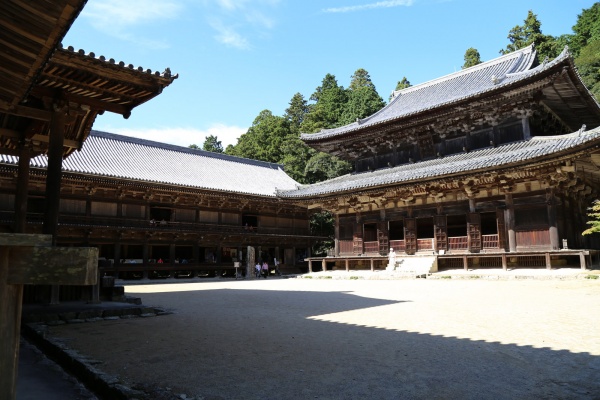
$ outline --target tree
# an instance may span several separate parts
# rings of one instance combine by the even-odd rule
[[[600,99],[600,40],[589,43],[584,47],[583,47],[575,61],[579,73],[583,81],[592,93],[597,99]]]
[[[587,223],[590,227],[582,232],[582,235],[586,235],[594,233],[600,232],[600,200],[594,200],[591,207],[587,209],[591,211],[588,215],[590,219]]]
[[[195,144],[191,144],[187,147],[189,148],[194,149],[199,149],[199,146]]]
[[[395,90],[390,95],[388,99],[388,101],[391,101],[394,95],[394,92],[404,89],[412,86],[410,82],[411,81],[408,81],[406,77],[403,77],[402,80],[398,81]]]
[[[289,107],[285,111],[284,117],[288,120],[290,125],[290,129],[295,133],[300,133],[300,128],[304,120],[310,109],[307,102],[304,98],[302,94],[296,93],[292,98],[289,103]]]
[[[398,81],[398,82],[395,89],[396,91],[404,89],[412,86],[412,84],[408,81],[406,77],[403,77],[402,80]]]
[[[584,9],[579,15],[576,23],[573,27],[573,34],[569,44],[571,50],[575,56],[578,56],[581,50],[590,43],[595,41],[600,40],[600,3],[596,2],[593,6],[588,9]]]
[[[541,30],[541,23],[538,19],[536,14],[534,14],[532,10],[529,10],[523,25],[518,25],[514,27],[509,31],[508,38],[510,42],[505,49],[500,50],[500,54],[507,54],[518,50],[533,44],[535,44],[539,57],[542,61],[546,57],[551,59],[556,57],[558,54],[554,45],[555,38],[551,36],[543,34]]]
[[[322,85],[316,88],[315,92],[311,95],[310,100],[316,103],[309,105],[309,111],[306,115],[301,126],[301,131],[309,133],[317,132],[323,129],[332,128],[343,125],[340,122],[343,111],[348,100],[346,91],[343,87],[338,85],[335,76],[331,74],[327,74],[323,80]]]
[[[479,64],[482,63],[480,56],[480,54],[477,49],[476,49],[472,47],[468,49],[467,49],[464,56],[464,63],[461,69],[465,69]]]
[[[322,152],[317,152],[307,161],[305,169],[305,178],[308,183],[315,183],[334,178],[347,173],[351,172],[352,168],[351,164],[336,157]]]
[[[221,141],[218,140],[217,136],[212,135],[208,135],[210,136],[207,136],[203,144],[203,145],[202,149],[206,151],[218,153],[222,153],[224,152],[223,147]]]
[[[232,155],[259,160],[276,163],[280,162],[281,156],[281,147],[284,141],[291,133],[289,122],[285,118],[278,116],[274,116],[270,110],[264,110],[259,113],[246,133],[240,136],[236,145],[227,148],[227,153]]]
[[[357,70],[351,78],[351,82],[348,91],[348,101],[346,105],[339,121],[342,126],[353,122],[357,119],[364,118],[373,114],[385,106],[385,102],[377,92],[375,86],[372,82],[370,77],[367,71],[361,68]]]

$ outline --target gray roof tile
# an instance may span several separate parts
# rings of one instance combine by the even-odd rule
[[[566,48],[558,57],[550,62],[541,64],[532,69],[536,58],[536,53],[532,45],[525,48],[483,63],[427,82],[394,92],[394,97],[389,104],[373,115],[348,125],[331,129],[324,129],[318,133],[301,135],[301,139],[308,142],[334,137],[381,123],[405,117],[438,107],[448,105],[478,95],[510,85],[542,72],[567,59],[569,54]]]
[[[527,162],[535,162],[553,155],[559,155],[580,146],[600,146],[600,127],[586,132],[576,132],[566,135],[542,137],[534,137],[528,140],[503,145],[493,148],[487,148],[425,161],[362,173],[353,173],[315,184],[301,186],[297,189],[279,191],[278,195],[283,198],[308,198],[325,194],[349,192],[353,190],[396,184],[407,184],[426,179],[433,179],[460,173],[469,174],[494,168],[506,168],[516,163]]]
[[[282,165],[236,157],[123,136],[93,130],[85,142],[81,151],[75,152],[63,161],[63,171],[84,174],[153,183],[246,194],[274,197],[277,190],[288,190],[296,188],[298,183],[284,173]],[[43,155],[31,159],[31,167],[47,168],[47,157]],[[18,164],[18,157],[0,155],[0,163]]]

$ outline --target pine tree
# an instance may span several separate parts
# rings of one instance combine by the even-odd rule
[[[482,63],[480,56],[480,54],[477,49],[476,49],[472,47],[468,49],[467,49],[464,56],[464,63],[461,69],[465,69],[479,64]]]

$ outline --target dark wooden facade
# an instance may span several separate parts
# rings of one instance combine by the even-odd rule
[[[600,134],[597,128],[600,124],[600,108],[580,80],[567,51],[550,63],[538,64],[532,47],[428,83],[403,90],[380,112],[350,125],[302,137],[308,145],[353,162],[357,171],[348,176],[281,194],[315,208],[329,210],[336,215],[336,246],[330,253],[329,263],[347,269],[346,259],[356,260],[356,256],[373,257],[379,269],[387,264],[385,257],[391,247],[401,255],[431,254],[436,256],[438,268],[583,266],[589,265],[589,249],[600,249],[600,242],[594,237],[583,237],[587,208],[600,191],[599,158]],[[498,77],[491,72],[496,68],[510,71]],[[582,257],[588,257],[587,264],[581,264]]]

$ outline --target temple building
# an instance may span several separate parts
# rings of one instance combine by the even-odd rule
[[[309,258],[327,268],[384,268],[388,262],[386,255],[393,248],[398,255],[399,265],[417,256],[427,255],[431,262],[430,271],[454,268],[494,268],[588,266],[600,244],[596,238],[580,235],[586,227],[587,209],[600,190],[600,107],[581,81],[567,48],[556,59],[539,63],[533,45],[526,48],[428,82],[395,92],[389,104],[375,114],[348,125],[300,136],[310,146],[353,163],[356,172],[327,181],[278,192],[279,196],[314,209],[328,210],[335,215],[335,247],[326,258]]]
[[[291,266],[308,255],[310,247],[316,238],[310,235],[307,209],[276,197],[276,191],[294,189],[298,184],[284,172],[281,165],[241,158],[92,130],[82,148],[64,159],[57,236],[57,243],[63,246],[98,246],[104,274],[119,275],[130,278],[211,275],[233,271],[234,261],[247,262],[250,247],[252,261],[259,259]],[[28,200],[27,231],[34,234],[41,231],[45,203],[47,158],[42,155],[31,160],[30,186]],[[14,177],[19,158],[2,154],[0,158],[0,223],[8,231],[14,222]]]

